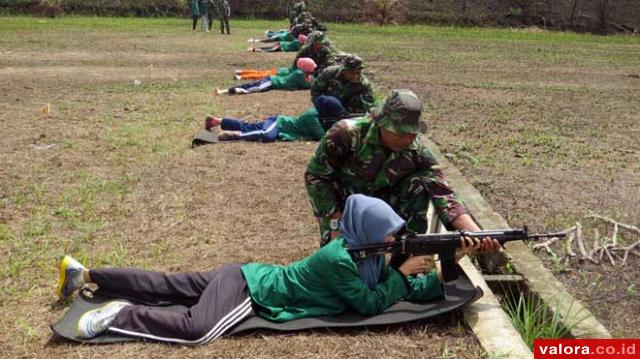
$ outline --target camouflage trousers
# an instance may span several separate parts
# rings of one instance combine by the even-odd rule
[[[425,233],[428,227],[427,216],[427,212],[430,201],[430,196],[424,184],[426,180],[424,174],[419,172],[413,175],[407,176],[393,186],[385,187],[379,189],[371,193],[367,193],[354,188],[342,185],[334,184],[334,188],[339,197],[342,208],[348,196],[355,193],[359,193],[374,197],[381,199],[391,206],[397,214],[406,221],[406,229],[416,233]],[[320,245],[323,246],[330,241],[330,230],[321,224],[321,238]]]

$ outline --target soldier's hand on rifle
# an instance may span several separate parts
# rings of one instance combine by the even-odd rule
[[[408,258],[398,269],[405,276],[418,274],[427,272],[432,270],[434,265],[433,257],[428,255],[422,256],[413,256]]]
[[[463,256],[473,254],[478,251],[484,253],[496,252],[500,250],[501,247],[499,242],[492,238],[486,237],[481,240],[476,238],[465,237],[461,237],[460,242],[460,246],[456,252],[456,261],[459,261]]]
[[[476,224],[472,217],[467,214],[460,215],[453,223],[454,228],[460,230],[464,230],[472,232],[481,231],[480,227]],[[469,253],[463,254],[460,258],[466,254],[470,254],[478,250],[481,252],[486,253],[498,252],[501,247],[500,243],[496,240],[489,237],[487,237],[482,239],[480,247]]]
[[[486,237],[481,240],[481,245],[479,249],[479,252],[484,253],[492,253],[499,252],[501,248],[501,246],[498,240],[488,237]]]
[[[467,237],[460,237],[460,245],[456,252],[455,260],[458,261],[466,255],[469,255],[474,253],[482,247],[482,242],[478,239]]]

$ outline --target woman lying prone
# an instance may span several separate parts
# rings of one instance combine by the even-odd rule
[[[425,301],[440,297],[444,294],[437,270],[429,268],[430,258],[423,256],[411,257],[396,269],[387,266],[382,255],[355,262],[346,248],[392,241],[395,233],[404,227],[405,222],[384,201],[355,193],[347,199],[341,222],[342,235],[309,256],[286,266],[255,263],[228,264],[211,271],[171,274],[129,268],[87,269],[68,255],[61,263],[58,293],[61,298],[67,298],[86,283],[96,283],[102,290],[143,303],[162,301],[189,306],[188,312],[180,313],[119,301],[111,302],[103,307],[86,313],[79,319],[78,335],[85,338],[97,336],[106,331],[165,342],[196,345],[206,343],[223,335],[234,326],[252,316],[258,316],[276,322],[284,322],[299,318],[324,315],[335,315],[351,310],[367,315],[376,315],[400,299]],[[479,248],[478,244],[463,246],[460,256]],[[423,277],[413,275],[427,272]]]

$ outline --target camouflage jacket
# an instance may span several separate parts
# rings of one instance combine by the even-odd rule
[[[334,64],[335,62],[334,54],[330,47],[326,46],[320,51],[313,51],[311,45],[305,44],[298,52],[296,57],[293,62],[293,68],[297,68],[297,62],[299,58],[307,57],[313,59],[317,66],[315,73],[319,73],[328,67]]]
[[[326,25],[322,23],[316,18],[312,16],[308,18],[306,18],[306,20],[310,22],[311,26],[310,26],[312,31],[321,31],[326,32],[328,29]],[[293,21],[294,25],[298,25],[302,24],[305,20],[303,17],[299,15]]]
[[[290,33],[292,40],[297,40],[298,36],[302,34],[303,35],[307,36],[308,34],[312,32],[312,30],[310,27],[306,27],[302,24],[296,24],[290,31]]]
[[[230,18],[231,14],[230,6],[228,0],[217,0],[218,2],[217,6],[218,16],[222,18]]]
[[[408,176],[420,176],[423,189],[435,208],[440,218],[448,227],[460,215],[466,213],[466,209],[458,197],[445,181],[444,175],[432,153],[417,139],[405,149],[399,152],[392,152],[383,147],[380,138],[380,128],[367,117],[358,119],[338,121],[321,140],[315,153],[310,160],[305,175],[305,183],[315,215],[319,219],[321,233],[329,231],[330,215],[342,210],[347,196],[354,193],[360,193],[386,199],[392,189]]]
[[[369,111],[375,104],[372,87],[365,75],[361,75],[361,83],[352,83],[342,80],[341,75],[344,68],[341,64],[329,67],[322,71],[313,83],[311,89],[311,94],[312,102],[315,103],[316,99],[321,95],[326,95],[338,98],[345,108],[350,113],[364,113]]]

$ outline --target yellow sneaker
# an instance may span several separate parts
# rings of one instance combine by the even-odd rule
[[[59,278],[57,286],[57,293],[60,300],[63,300],[67,298],[71,295],[84,284],[82,273],[85,267],[76,260],[70,256],[65,256],[61,262],[59,268]]]

